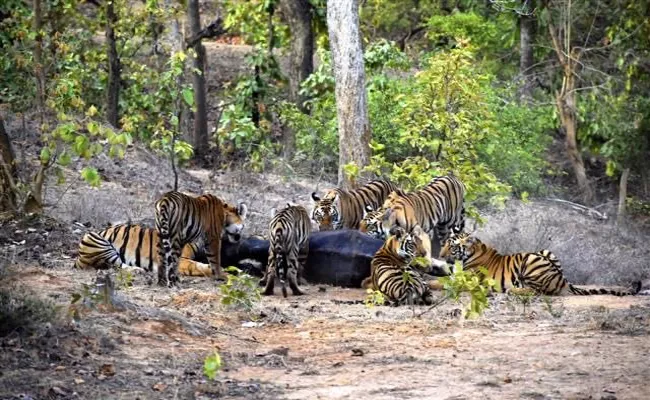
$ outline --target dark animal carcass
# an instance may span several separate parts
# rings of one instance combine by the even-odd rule
[[[356,230],[336,230],[311,233],[309,240],[309,252],[303,276],[306,281],[313,284],[327,284],[345,287],[360,287],[361,281],[370,275],[370,264],[374,255],[382,245],[383,241],[371,237]],[[223,266],[235,266],[252,275],[261,277],[267,265],[269,241],[252,237],[233,244],[224,239],[222,246],[221,261]],[[444,275],[443,271],[430,271],[435,275]],[[253,259],[256,263],[249,262]]]

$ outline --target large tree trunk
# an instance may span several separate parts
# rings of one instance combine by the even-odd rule
[[[625,223],[626,209],[627,185],[630,173],[630,168],[625,168],[621,175],[620,181],[619,192],[619,199],[617,215],[617,225],[621,226]]]
[[[290,83],[290,98],[304,113],[308,112],[304,106],[304,98],[299,95],[300,84],[313,72],[314,35],[312,27],[311,14],[311,3],[307,0],[281,0],[280,5],[289,25],[291,32],[290,73],[289,77]]]
[[[289,75],[290,91],[290,98],[304,114],[310,112],[304,104],[306,98],[299,93],[301,83],[313,72],[314,35],[312,26],[311,3],[307,0],[281,0],[280,4],[282,11],[285,16],[290,28],[291,32],[290,71]],[[283,137],[284,157],[288,160],[292,159],[295,152],[295,132],[288,127],[284,127],[283,132]]]
[[[524,101],[528,101],[532,97],[533,81],[534,83],[533,74],[534,56],[533,47],[535,35],[535,19],[531,10],[531,14],[523,14],[519,16],[520,32],[520,73],[522,81],[522,85],[520,89],[520,98]],[[530,10],[534,9],[534,4],[530,3]],[[529,0],[521,0],[525,2]]]
[[[117,22],[117,14],[115,13],[114,0],[106,2],[106,16],[107,20],[106,33],[106,42],[108,50],[108,64],[107,104],[106,117],[108,122],[112,125],[117,128],[119,119],[119,112],[118,108],[119,104],[120,74],[121,65],[117,49],[115,26]]]
[[[43,116],[45,105],[45,78],[44,63],[42,53],[43,49],[41,29],[42,29],[42,15],[41,0],[33,0],[33,6],[34,10],[32,24],[32,28],[36,35],[33,55],[34,61],[34,70],[36,81],[36,95],[37,107],[41,124],[43,123]]]
[[[339,139],[339,169],[338,176],[339,186],[350,189],[353,185],[344,172],[345,164],[354,163],[360,168],[367,166],[370,159],[370,149],[369,144],[371,136],[367,110],[367,100],[363,56],[359,26],[358,5],[356,0],[329,0],[327,4],[327,22],[332,53],[337,109],[337,116]]]
[[[205,48],[200,40],[192,47],[196,53],[196,57],[193,61],[193,68],[201,72],[192,72],[195,104],[196,110],[194,114],[194,129],[192,142],[196,158],[202,158],[208,151],[207,107],[206,102],[205,67]],[[190,27],[191,36],[198,35],[201,30],[201,24],[198,0],[188,0],[188,16]]]

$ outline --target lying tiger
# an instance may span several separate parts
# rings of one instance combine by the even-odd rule
[[[581,295],[600,295],[609,294],[618,296],[633,295],[637,294],[641,288],[641,282],[636,282],[631,290],[618,290],[606,288],[600,288],[594,289],[578,287],[568,282],[564,276],[562,268],[559,261],[554,254],[547,250],[531,253],[520,253],[509,255],[501,255],[494,249],[467,233],[459,233],[451,236],[445,243],[440,256],[450,262],[461,261],[465,269],[469,270],[476,269],[481,266],[485,267],[490,278],[495,279],[500,288],[504,292],[514,288],[529,288],[546,295],[562,295],[566,294]]]
[[[399,227],[392,228],[391,235],[377,252],[371,262],[371,276],[362,281],[362,287],[380,291],[386,297],[388,302],[394,305],[417,304],[433,304],[432,292],[419,271],[410,265],[415,258],[426,256],[428,251],[427,247],[428,237],[420,227],[416,227],[408,232]]]
[[[88,268],[93,267],[101,269],[112,268],[134,267],[157,274],[160,263],[160,257],[158,252],[159,236],[157,231],[153,228],[143,227],[139,225],[119,224],[98,232],[89,232],[84,235],[79,246],[79,255],[75,262],[76,268]],[[212,271],[209,265],[194,260],[205,256],[204,246],[201,240],[183,247],[179,263],[179,274],[189,276],[212,276]]]

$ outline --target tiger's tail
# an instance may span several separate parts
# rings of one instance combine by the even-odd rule
[[[605,288],[598,288],[592,289],[588,288],[584,288],[570,284],[568,286],[570,293],[576,295],[610,295],[619,296],[636,295],[641,289],[641,281],[635,281],[631,289],[625,290],[620,290]]]

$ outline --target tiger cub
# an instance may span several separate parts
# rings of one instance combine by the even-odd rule
[[[362,287],[380,291],[392,305],[417,304],[433,304],[433,298],[432,293],[420,272],[410,265],[415,258],[426,256],[427,250],[424,245],[428,240],[428,235],[418,225],[408,232],[399,227],[392,228],[391,235],[377,252],[371,262],[371,276],[362,282]]]
[[[302,206],[288,204],[286,208],[282,209],[274,215],[269,225],[269,255],[266,273],[261,282],[265,287],[263,295],[274,295],[274,286],[276,278],[280,280],[283,296],[287,298],[287,290],[285,285],[287,280],[294,295],[301,295],[305,293],[298,287],[298,275],[301,270],[300,259],[305,260],[308,252],[308,239],[311,232],[311,221],[307,210]]]
[[[467,233],[460,233],[449,238],[442,249],[441,256],[450,262],[461,261],[465,269],[470,270],[483,266],[487,269],[488,277],[496,280],[502,291],[505,292],[514,288],[529,288],[546,295],[561,295],[565,294],[586,295],[611,294],[616,296],[633,295],[638,293],[641,287],[641,282],[636,282],[632,290],[619,290],[604,288],[592,289],[575,286],[567,281],[559,261],[554,254],[547,250],[543,250],[533,253],[518,253],[510,255],[502,255],[492,248]]]
[[[161,264],[158,270],[158,284],[164,286],[171,286],[177,282],[177,262],[183,246],[202,238],[206,240],[206,253],[214,279],[223,279],[227,277],[220,264],[221,237],[224,232],[231,242],[238,242],[241,236],[248,208],[242,202],[235,207],[210,194],[194,197],[175,191],[164,194],[155,204],[155,212],[156,228],[159,233],[160,239],[158,249]]]

